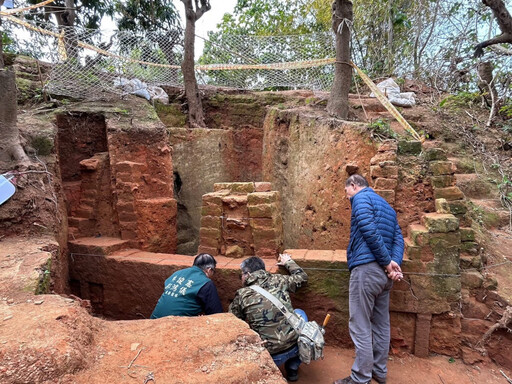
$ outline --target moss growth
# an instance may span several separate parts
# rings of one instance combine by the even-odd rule
[[[47,294],[50,292],[51,280],[51,267],[52,263],[51,258],[47,260],[47,261],[42,267],[38,283],[35,289],[35,293],[36,295],[43,294]]]
[[[442,100],[439,105],[441,107],[447,109],[457,110],[461,108],[467,107],[471,107],[477,105],[480,101],[480,92],[461,92],[455,95],[451,95]]]
[[[50,155],[51,154],[54,147],[54,143],[52,139],[46,136],[37,136],[31,139],[31,146],[37,151],[37,155],[46,156]]]
[[[155,103],[155,108],[156,114],[164,124],[168,127],[183,127],[186,125],[187,115],[181,111],[179,104],[171,104],[167,105],[160,103]]]

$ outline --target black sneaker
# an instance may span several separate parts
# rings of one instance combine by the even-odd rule
[[[376,381],[379,384],[386,384],[386,378],[376,376],[375,374],[372,374],[372,379]]]
[[[287,369],[287,379],[289,382],[293,382],[298,381],[298,376],[299,378],[298,371],[298,370],[291,369]]]

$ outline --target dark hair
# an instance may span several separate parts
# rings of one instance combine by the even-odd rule
[[[194,260],[193,265],[198,267],[205,271],[211,268],[211,269],[215,269],[217,263],[213,256],[209,254],[205,253],[201,253],[196,256]]]
[[[240,267],[243,273],[250,273],[254,272],[258,270],[265,270],[265,265],[262,259],[256,256],[254,256],[245,260],[241,263]]]
[[[364,187],[369,187],[368,181],[362,176],[358,174],[353,174],[355,175],[351,175],[346,181],[346,184],[344,184],[348,187],[352,183],[360,187],[366,188]]]

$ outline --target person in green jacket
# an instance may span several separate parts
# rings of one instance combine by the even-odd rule
[[[267,299],[248,287],[254,284],[258,285],[269,292],[281,301],[289,310],[293,311],[289,292],[294,292],[308,281],[308,277],[302,268],[295,263],[288,254],[281,254],[279,260],[278,265],[284,266],[291,275],[271,274],[265,270],[265,265],[262,259],[258,257],[250,257],[241,263],[241,279],[244,287],[237,291],[233,300],[229,307],[229,311],[239,318],[247,322],[252,329],[259,334],[277,366],[284,363],[288,381],[298,381],[298,368],[301,362],[298,356],[298,348],[297,344],[298,334],[287,321],[282,312]],[[303,310],[295,309],[296,313],[307,321],[307,317]]]
[[[165,282],[164,291],[157,303],[150,319],[155,319],[168,316],[196,316],[202,314],[208,315],[223,312],[222,307],[217,290],[211,278],[214,274],[216,265],[216,260],[210,254],[202,253],[195,257],[192,267],[177,271],[170,276]]]

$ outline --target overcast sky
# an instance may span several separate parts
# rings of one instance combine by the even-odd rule
[[[222,18],[225,13],[232,13],[237,1],[238,0],[210,0],[211,7],[210,11],[206,12],[196,23],[196,35],[202,37],[207,38],[207,32],[216,30],[216,25],[221,22]],[[195,46],[195,58],[198,59],[202,52],[204,45],[204,40],[196,37]],[[180,1],[175,1],[174,4],[182,16],[183,28],[185,25],[185,20],[183,15],[184,11],[184,4]]]

